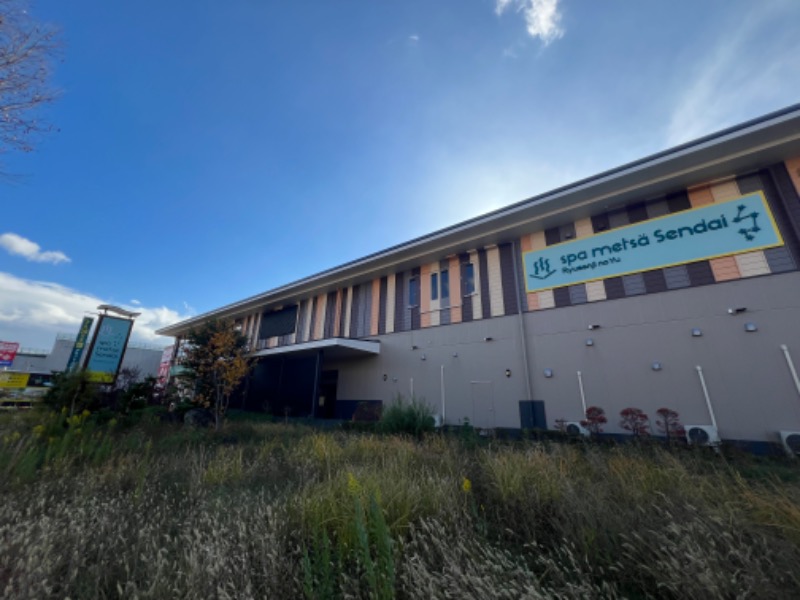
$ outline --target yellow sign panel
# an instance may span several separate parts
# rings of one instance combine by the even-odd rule
[[[5,372],[0,372],[0,388],[23,388],[27,387],[29,377],[29,373]]]
[[[115,378],[115,374],[106,372],[96,371],[86,371],[88,382],[110,384],[114,383]]]

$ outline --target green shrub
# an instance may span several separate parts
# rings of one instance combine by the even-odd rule
[[[384,433],[401,434],[408,434],[418,436],[434,430],[434,420],[432,411],[429,405],[423,400],[412,396],[411,401],[407,403],[399,393],[394,401],[385,408],[378,423],[378,430]]]

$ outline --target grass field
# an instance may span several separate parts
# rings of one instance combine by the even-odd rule
[[[111,422],[100,425],[91,416],[65,417],[32,411],[2,416],[0,423],[0,595],[7,598],[672,598],[800,598],[800,468],[788,460],[725,456],[684,450],[669,452],[655,446],[602,447],[583,444],[486,441],[470,435],[429,435],[421,439],[316,430],[300,426],[244,421],[228,423],[222,434],[181,429],[147,419],[135,425]]]

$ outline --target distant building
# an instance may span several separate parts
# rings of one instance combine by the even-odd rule
[[[57,334],[53,347],[51,351],[21,348],[17,353],[11,366],[7,368],[8,371],[48,373],[65,370],[76,339],[76,335],[64,334]],[[163,348],[129,341],[122,364],[120,369],[138,369],[141,378],[148,376],[157,377]]]

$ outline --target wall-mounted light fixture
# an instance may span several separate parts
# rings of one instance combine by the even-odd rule
[[[756,324],[752,322],[749,322],[745,323],[744,328],[746,332],[754,332],[758,331],[758,328]]]
[[[691,333],[692,337],[701,337],[703,334],[702,330],[699,328],[692,328]]]
[[[748,309],[745,307],[737,307],[735,308],[729,308],[728,307],[727,312],[732,315],[742,313],[746,311]]]
[[[601,325],[597,324],[591,324],[588,326],[588,330],[595,330],[601,328]]]
[[[458,358],[458,356],[459,356],[457,352],[456,352],[452,354],[453,358]]]
[[[594,340],[591,338],[587,338],[585,341],[585,345],[588,346],[594,346]]]
[[[411,349],[414,350],[418,349],[418,346],[417,345],[413,345],[412,344]]]
[[[484,341],[486,342],[490,342],[493,341],[493,337],[484,337]]]
[[[388,377],[388,375],[384,373],[382,379],[383,377],[383,381],[387,381]]]
[[[545,378],[552,378],[554,374],[553,370],[550,368],[545,368],[543,372]]]
[[[659,361],[654,361],[651,366],[652,370],[655,371],[659,371],[663,369],[662,363],[658,362]]]
[[[428,360],[427,359],[426,355],[424,354],[421,355],[421,360],[424,361]]]
[[[398,379],[397,377],[393,377],[392,380],[395,383],[397,383]]]
[[[508,378],[510,378],[512,374],[512,371],[509,369],[505,369],[505,376]]]

